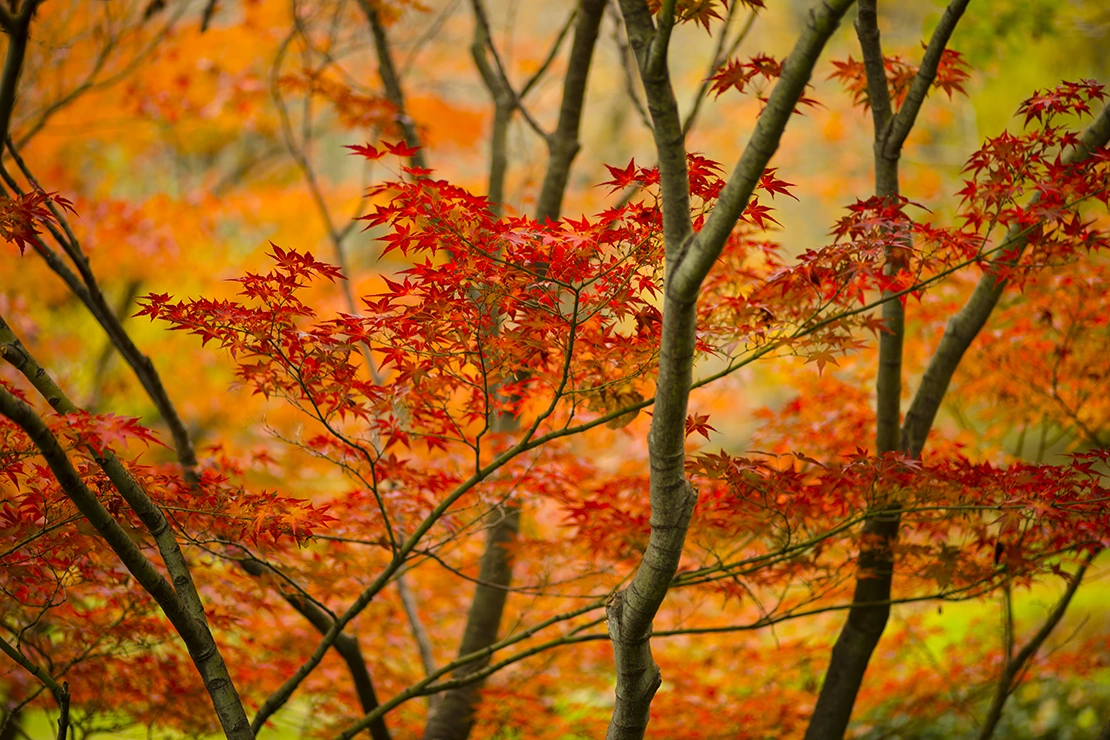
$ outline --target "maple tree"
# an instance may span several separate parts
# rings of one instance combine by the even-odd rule
[[[916,673],[899,688],[888,660],[873,658],[894,605],[1004,599],[1004,644],[958,664],[992,693],[980,708],[979,738],[990,738],[1110,535],[1103,399],[1110,112],[1102,85],[1083,79],[1032,93],[1012,128],[971,151],[950,201],[904,196],[900,159],[933,91],[965,95],[974,73],[949,43],[968,2],[951,0],[921,50],[884,54],[874,0],[859,1],[855,29],[862,60],[819,61],[851,0],[818,3],[786,56],[735,53],[764,3],[623,0],[608,22],[602,0],[578,2],[521,83],[484,3],[469,3],[473,63],[492,104],[485,183],[443,176],[433,167],[450,155],[447,104],[410,96],[392,33],[427,9],[370,1],[314,7],[244,2],[241,30],[216,5],[154,2],[119,16],[25,0],[0,13],[10,44],[0,87],[5,264],[58,293],[6,283],[0,308],[0,527],[4,531],[0,649],[11,660],[3,734],[31,707],[57,706],[57,736],[143,726],[253,739],[304,707],[306,732],[326,737],[639,736],[843,738],[852,716],[882,717],[881,702],[912,695],[917,717],[957,707]],[[171,133],[194,124],[204,158],[216,160],[230,131],[264,151],[218,180],[202,169],[200,191],[222,191],[279,151],[299,189],[288,201],[268,180],[235,211],[209,196],[135,206],[75,182],[42,141],[53,122],[98,92],[137,107]],[[820,248],[780,244],[778,206],[803,196],[786,165],[770,166],[786,130],[833,101],[811,88],[824,72],[873,123],[873,191],[838,195],[842,211]],[[261,199],[279,220],[312,208],[322,226],[312,251],[279,230],[221,286],[206,273],[183,289],[132,264],[174,253],[150,223],[196,213],[250,224]],[[611,162],[593,197],[571,189],[606,22],[613,28],[658,164]],[[706,448],[737,408],[747,372],[785,367],[800,395],[761,418],[747,453]],[[705,99],[751,95],[753,127],[733,169],[686,145]],[[119,357],[118,381],[96,360],[91,394],[82,390],[83,346],[54,341],[37,299],[92,320],[109,339],[101,358]],[[683,23],[717,43],[695,107],[681,116],[671,75],[672,37]],[[61,93],[26,72],[44,64],[27,43],[41,34],[89,42],[90,73]],[[1016,591],[1052,579],[1065,582],[1064,594],[1028,637],[1014,625]],[[1047,674],[1091,675],[1107,650],[1099,633],[1038,668]],[[515,181],[510,133],[518,126],[538,136],[545,159],[542,179]],[[324,145],[356,162],[368,185],[358,200],[320,174]],[[975,450],[933,424],[948,396],[976,415]],[[831,654],[809,634],[790,632],[778,657],[757,640],[760,631],[803,624],[840,627]],[[561,68],[555,125],[546,129],[528,97]],[[1022,459],[1027,428],[1066,446],[1058,464]],[[372,46],[379,87],[358,89],[342,60]],[[207,45],[248,36],[261,45],[220,61]],[[377,243],[373,267],[351,247],[359,235]],[[223,357],[232,386],[203,377]],[[565,215],[569,197],[582,197],[592,215]],[[904,381],[917,385],[903,412]]]

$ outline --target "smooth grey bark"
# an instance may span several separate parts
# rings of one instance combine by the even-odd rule
[[[870,659],[888,623],[894,565],[893,550],[900,524],[900,506],[879,502],[878,515],[867,520],[861,530],[861,540],[870,544],[861,547],[857,564],[857,580],[848,617],[834,646],[818,699],[805,734],[806,740],[838,740],[843,737]],[[874,130],[875,196],[896,198],[899,194],[899,161],[903,144],[914,123],[934,79],[941,56],[969,0],[953,0],[947,8],[931,38],[905,101],[895,114],[888,90],[878,23],[876,0],[860,0],[856,28],[864,59]],[[904,332],[904,310],[901,302],[885,292],[882,313],[886,330],[880,337],[876,393],[877,399],[876,448],[878,454],[900,451],[919,457],[921,449],[907,449],[908,438],[901,432],[902,359]],[[899,268],[896,249],[888,249],[888,270],[895,273]]]
[[[661,682],[661,674],[652,656],[650,642],[653,621],[677,569],[697,494],[685,475],[685,423],[695,347],[696,305],[701,286],[748,202],[760,176],[773,155],[819,55],[853,0],[827,0],[809,13],[806,24],[757,123],[750,140],[702,231],[695,235],[691,224],[684,138],[667,66],[668,43],[674,20],[674,2],[663,2],[657,28],[643,0],[621,0],[621,9],[640,72],[652,120],[659,163],[666,262],[662,335],[653,417],[649,435],[651,532],[643,559],[628,588],[611,596],[606,608],[616,667],[616,700],[607,735],[608,740],[639,740],[646,730],[651,702]]]
[[[463,657],[485,649],[496,642],[512,575],[512,559],[509,548],[516,539],[519,526],[520,509],[515,506],[505,506],[494,510],[493,515],[498,518],[488,529],[487,540],[480,564],[478,580],[458,654]],[[426,723],[424,740],[464,740],[473,728],[473,716],[483,681],[476,681],[448,691],[437,699]],[[488,656],[480,660],[473,661],[455,671],[453,676],[460,679],[481,670],[490,662]]]

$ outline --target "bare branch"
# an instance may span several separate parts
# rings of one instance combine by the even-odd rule
[[[513,107],[520,110],[523,117],[530,128],[547,143],[550,149],[552,135],[544,130],[523,104],[521,98],[513,87],[497,50],[492,40],[492,35],[488,20],[482,0],[471,0],[476,22],[481,28],[482,36],[496,68],[500,90],[511,97]]]
[[[380,705],[364,658],[361,652],[357,638],[352,635],[342,634],[337,637],[333,646],[343,659],[351,676],[363,713],[371,713]],[[299,594],[281,590],[282,598],[296,611],[300,614],[321,634],[326,634],[334,622],[334,618],[317,605]],[[257,578],[273,571],[271,566],[257,559],[238,560],[241,569]],[[383,716],[379,716],[369,727],[373,740],[390,740],[390,735]]]
[[[536,220],[557,219],[560,215],[563,196],[565,192],[572,162],[580,148],[578,137],[588,76],[601,22],[607,0],[581,0],[574,38],[570,52],[557,128],[549,140],[549,162],[536,209]]]
[[[519,95],[521,99],[525,98],[539,82],[550,68],[571,28],[575,25],[579,10],[577,5],[571,12],[557,35],[544,59],[532,75],[521,88]]]
[[[386,93],[386,97],[397,110],[397,121],[401,128],[407,145],[419,149],[411,158],[413,166],[420,168],[426,168],[424,154],[414,120],[408,115],[403,92],[392,56],[392,51],[386,31],[375,8],[370,0],[358,0],[358,4],[369,22],[379,62],[379,75]]]
[[[760,116],[751,138],[703,229],[690,245],[684,245],[674,272],[671,290],[684,300],[694,300],[702,282],[719,255],[723,246],[748,202],[767,164],[777,149],[784,129],[811,76],[817,58],[853,0],[825,0],[809,13],[808,21],[794,48],[783,64],[781,76]]]
[[[889,157],[899,152],[913,127],[921,107],[935,78],[941,57],[953,32],[968,4],[969,0],[951,0],[933,33],[917,73],[907,94],[905,102],[892,122],[890,131],[884,137],[884,156]]]
[[[8,46],[3,69],[0,73],[0,141],[5,140],[8,135],[16,97],[16,91],[26,52],[32,18],[41,0],[26,0],[15,17],[6,8],[0,18],[0,24],[7,32],[9,37]]]
[[[1000,720],[1005,703],[1016,687],[1016,683],[1031,661],[1063,617],[1093,558],[1093,554],[1089,553],[1086,558],[1074,574],[1068,575],[1068,586],[1058,602],[1037,632],[1016,655],[1003,655],[1003,669],[998,681],[995,693],[983,723],[977,736],[977,740],[990,740]],[[1008,642],[1012,639],[1012,620],[1007,628],[1010,636]]]

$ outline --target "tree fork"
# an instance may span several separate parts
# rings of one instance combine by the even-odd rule
[[[643,0],[622,0],[621,5],[629,38],[636,55],[652,118],[660,171],[666,263],[666,281],[655,406],[649,435],[651,531],[646,552],[629,586],[609,602],[609,616],[617,674],[616,702],[607,735],[608,740],[640,740],[646,730],[651,701],[658,686],[650,642],[652,623],[676,573],[697,494],[685,474],[685,424],[691,384],[697,324],[696,304],[701,288],[753,193],[811,76],[815,62],[853,0],[828,0],[809,12],[808,20],[756,125],[751,138],[703,229],[694,235],[689,212],[690,197],[683,132],[667,67],[667,46],[675,11],[674,2],[663,3],[657,27]]]

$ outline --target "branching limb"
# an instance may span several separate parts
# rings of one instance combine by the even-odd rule
[[[508,84],[490,63],[488,54],[491,47],[488,25],[483,22],[484,16],[480,11],[480,0],[472,0],[476,18],[474,38],[471,48],[472,57],[483,81],[494,103],[494,112],[490,144],[490,158],[487,195],[492,213],[497,217],[502,213],[504,201],[504,185],[508,167],[508,136],[512,115],[515,110],[515,97],[508,88]]]
[[[805,29],[783,67],[782,75],[760,117],[752,137],[703,230],[695,236],[691,226],[684,135],[666,65],[666,44],[672,19],[665,4],[657,32],[644,0],[622,0],[621,5],[632,46],[636,53],[654,125],[655,141],[659,162],[666,261],[666,282],[655,407],[649,436],[651,532],[643,560],[628,588],[611,596],[607,610],[617,672],[616,701],[607,736],[608,740],[640,740],[646,731],[652,700],[662,680],[650,650],[652,623],[678,567],[697,494],[685,476],[685,422],[691,383],[697,324],[696,303],[703,283],[749,200],[810,77],[818,56],[852,0],[829,0],[811,12]]]
[[[336,639],[333,646],[338,654],[343,658],[350,674],[363,712],[368,714],[374,711],[379,705],[373,683],[356,637],[348,634],[339,634]],[[297,593],[282,590],[281,594],[284,600],[313,626],[320,634],[326,634],[334,623],[334,618],[316,604]],[[239,560],[240,567],[252,576],[260,577],[272,571],[271,566],[259,560]],[[390,735],[383,716],[379,716],[369,727],[372,740],[390,740]]]
[[[977,736],[977,740],[988,740],[992,737],[1001,717],[1004,705],[1031,661],[1063,617],[1093,558],[1090,552],[1074,574],[1068,575],[1068,585],[1064,593],[1035,635],[1015,654],[1003,654],[1002,670],[993,699],[983,723]],[[1007,588],[1007,653],[1012,647],[1013,636],[1012,613],[1009,602],[1009,591]]]
[[[519,98],[524,99],[534,89],[550,68],[570,30],[574,26],[578,13],[577,5],[571,12],[553,42],[543,61],[520,89]]]
[[[486,48],[494,63],[494,67],[489,71],[496,72],[496,85],[500,93],[509,96],[512,109],[519,109],[528,126],[551,147],[551,135],[538,123],[525,106],[512,84],[498,52],[492,41],[492,34],[484,6],[480,0],[470,0],[478,28],[477,33],[484,40]]]
[[[893,333],[880,339],[877,441],[881,451],[899,449],[912,457],[919,457],[939,405],[960,359],[987,319],[1005,287],[989,270],[981,280],[968,304],[951,320],[899,430],[901,387],[901,341],[904,324],[901,306],[897,301],[885,302],[883,315]],[[898,507],[891,507],[886,517],[868,521],[862,534],[877,545],[861,552],[854,601],[860,605],[851,611],[834,648],[830,665],[806,736],[807,740],[838,740],[846,729],[867,665],[889,618],[889,608],[869,608],[861,604],[889,597],[893,572],[892,544],[897,537],[900,521]],[[859,29],[872,101],[878,101],[873,111],[876,128],[875,155],[876,195],[885,196],[898,194],[898,163],[902,147],[936,74],[940,58],[968,2],[964,0],[952,0],[931,38],[923,60],[902,109],[890,114],[885,75],[880,65],[882,57],[873,1],[861,6]],[[1096,145],[1091,137],[1092,129],[1105,128],[1110,136],[1110,121],[1105,121],[1105,111],[1080,139],[1088,146]],[[1016,227],[1005,238],[1020,255],[1027,239]],[[888,122],[880,127],[886,114]]]
[[[91,454],[127,503],[135,512],[155,540],[163,560],[173,580],[174,589],[188,615],[201,622],[205,620],[204,609],[189,568],[171,526],[163,513],[111,451],[88,449]],[[39,364],[0,316],[0,356],[24,375],[58,414],[73,414],[81,411],[53,380],[48,372]]]
[[[854,0],[826,0],[810,11],[804,30],[783,65],[781,76],[773,90],[752,135],[703,229],[679,255],[668,292],[685,301],[694,301],[704,279],[715,262],[748,202],[765,168],[778,147],[782,134],[810,78],[818,56]],[[664,190],[664,217],[666,217],[666,183],[662,181],[663,160],[661,159],[661,186]],[[661,138],[657,132],[657,145]]]
[[[671,279],[672,265],[678,262],[680,255],[692,233],[690,218],[690,201],[684,141],[678,108],[666,63],[649,63],[653,55],[666,54],[666,46],[660,42],[646,3],[642,0],[621,0],[621,8],[630,43],[638,65],[647,100],[658,158],[663,216],[663,226],[667,267],[667,281]]]
[[[57,439],[33,408],[4,388],[0,387],[0,414],[8,418],[25,432],[42,455],[63,490],[142,587],[160,606],[186,646],[210,696],[226,736],[232,740],[252,740],[254,735],[249,726],[242,705],[218,649],[204,621],[191,615],[173,587],[147,558],[123,528],[101,504],[94,493],[87,487]]]
[[[623,26],[623,19],[618,11],[611,11],[614,19],[613,38],[619,50],[619,61],[625,83],[625,91],[638,117],[648,131],[653,131],[652,123],[649,115],[640,99],[636,84],[636,59],[635,54],[629,46]]]
[[[889,131],[884,133],[884,156],[897,156],[914,125],[921,107],[936,76],[941,57],[960,19],[968,6],[969,0],[952,0],[946,8],[930,39],[918,71],[907,94],[906,99],[898,113],[891,122]]]

